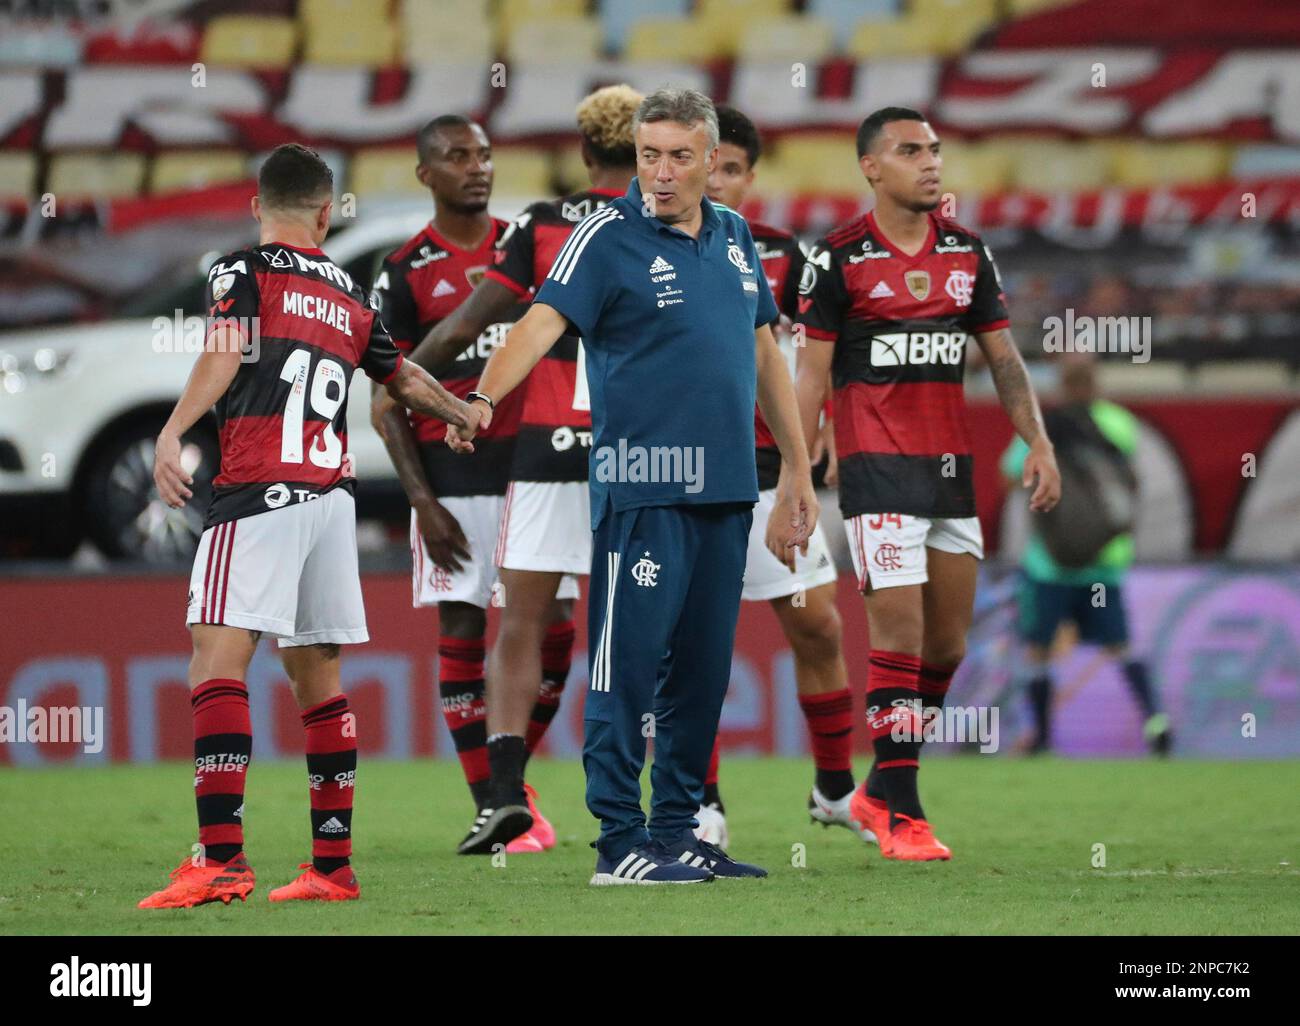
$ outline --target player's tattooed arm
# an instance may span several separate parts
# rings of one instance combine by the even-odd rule
[[[449,392],[425,370],[409,360],[403,360],[396,374],[386,385],[389,395],[401,405],[469,432],[469,437],[489,420],[488,411],[480,404],[467,404]],[[474,451],[471,444],[462,451]]]
[[[181,508],[192,495],[188,485],[193,484],[193,477],[183,467],[181,459],[181,438],[224,394],[235,377],[240,365],[244,338],[242,331],[235,326],[223,324],[214,327],[207,338],[204,352],[200,353],[182,394],[157,439],[155,453],[154,480],[163,501],[172,508]]]
[[[433,374],[441,373],[463,352],[471,346],[490,325],[505,320],[520,301],[519,296],[493,278],[485,278],[476,287],[469,297],[447,317],[438,322],[412,351],[408,358]]]
[[[1000,402],[1018,433],[1031,448],[1024,465],[1023,482],[1026,487],[1033,487],[1030,502],[1031,511],[1045,512],[1055,506],[1060,497],[1060,476],[1051,442],[1047,434],[1038,402],[1022,357],[1008,329],[1003,328],[995,331],[978,333],[975,338],[987,361]]]
[[[556,341],[563,335],[568,323],[564,315],[546,303],[534,302],[525,314],[510,330],[503,344],[491,354],[480,377],[476,390],[498,403],[515,388],[519,386]],[[477,430],[491,422],[489,415],[480,426],[468,428],[452,425],[447,432],[447,444],[460,452]],[[487,411],[487,404],[476,400],[472,405],[474,409]]]

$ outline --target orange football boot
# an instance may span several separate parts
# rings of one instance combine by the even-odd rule
[[[555,830],[548,820],[541,814],[536,805],[536,792],[532,786],[525,783],[524,788],[527,798],[527,805],[533,817],[533,825],[525,836],[531,835],[540,846],[540,850],[548,850],[554,847],[556,842]],[[511,848],[507,847],[508,853]]]
[[[928,822],[899,814],[898,821],[888,835],[889,839],[888,850],[882,848],[882,855],[887,858],[912,861],[949,860],[951,856],[951,850],[936,839]]]
[[[532,831],[528,831],[511,840],[506,846],[505,850],[507,854],[539,853],[545,850]]]
[[[165,888],[141,900],[137,907],[142,909],[187,908],[218,901],[228,905],[234,897],[244,902],[255,887],[255,873],[241,852],[225,863],[213,862],[198,865],[188,856],[170,875],[171,883]]]
[[[310,862],[298,865],[306,871],[290,883],[269,892],[268,899],[273,902],[296,900],[342,901],[358,899],[360,895],[359,885],[350,865],[341,867],[327,876],[316,870]]]
[[[866,796],[865,786],[854,791],[850,806],[850,815],[859,825],[861,830],[867,831],[874,835],[873,839],[879,844],[882,854],[886,854],[890,837],[888,805],[884,801]]]

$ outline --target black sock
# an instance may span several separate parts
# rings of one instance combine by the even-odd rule
[[[831,801],[839,800],[853,791],[855,784],[851,770],[827,770],[817,769],[815,776],[815,785],[818,791],[826,798]]]
[[[331,858],[313,857],[312,863],[315,870],[324,875],[328,875],[338,869],[350,864],[349,858]]]
[[[1050,721],[1052,685],[1050,675],[1044,672],[1033,677],[1028,683],[1028,692],[1031,709],[1035,724],[1034,750],[1039,750],[1049,748],[1051,730]]]
[[[480,810],[490,805],[492,796],[492,783],[490,778],[472,782],[468,785],[477,810]]]
[[[877,767],[877,760],[873,760],[866,782],[866,794],[871,798],[880,801],[886,801],[887,797],[881,777]]]
[[[1149,718],[1159,712],[1159,705],[1157,697],[1151,684],[1146,664],[1139,660],[1132,660],[1123,664],[1122,670],[1131,691],[1142,710],[1145,718]]]
[[[215,844],[207,846],[204,852],[205,858],[212,862],[224,863],[242,852],[243,848],[241,844]]]
[[[704,786],[704,790],[702,802],[704,806],[712,805],[717,807],[718,811],[725,814],[725,809],[720,794],[717,782],[711,784],[707,783]]]
[[[527,749],[525,739],[519,735],[501,734],[488,738],[487,747],[492,786],[491,795],[492,808],[499,808],[505,805],[525,805],[527,800],[523,787],[524,779],[524,767],[527,757]]]

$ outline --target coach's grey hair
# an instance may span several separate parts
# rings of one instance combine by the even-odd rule
[[[719,145],[719,126],[715,108],[711,99],[699,91],[688,88],[672,88],[664,87],[645,97],[635,113],[632,126],[634,134],[641,124],[663,121],[673,121],[689,127],[703,121],[710,150]]]

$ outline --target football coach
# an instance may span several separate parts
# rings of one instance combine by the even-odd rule
[[[758,491],[753,447],[756,399],[783,455],[777,504],[767,527],[767,545],[789,566],[815,526],[818,510],[791,380],[770,328],[779,316],[747,224],[737,213],[704,197],[717,158],[718,124],[712,101],[696,90],[663,89],[645,98],[633,121],[638,173],[626,193],[580,223],[560,252],[528,311],[490,358],[470,400],[491,407],[520,383],[567,328],[582,337],[594,435],[589,474],[593,549],[588,618],[590,688],[586,696],[584,761],[587,806],[601,822],[594,884],[697,883],[723,876],[764,877],[765,870],[737,861],[692,834],[729,677],[749,531]],[[480,826],[503,844],[530,826],[519,769]],[[651,811],[647,828],[639,785],[648,737],[654,740]],[[471,430],[448,430],[448,444],[463,452],[471,448]]]

